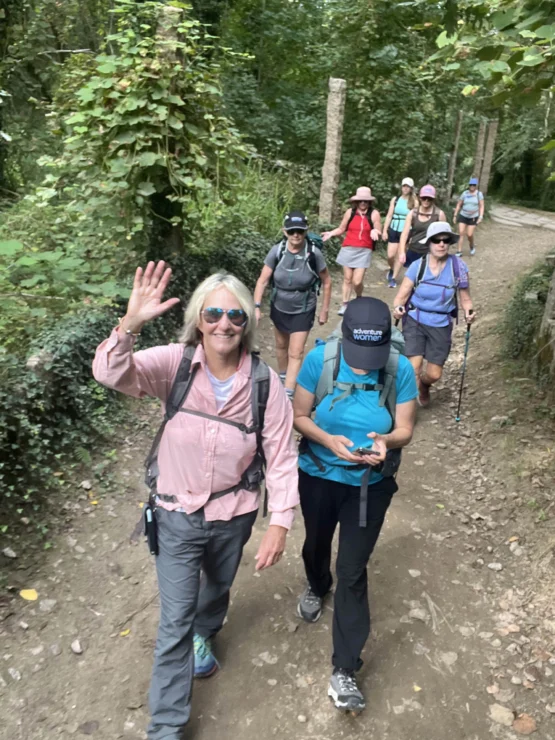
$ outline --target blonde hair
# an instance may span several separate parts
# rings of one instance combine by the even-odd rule
[[[239,279],[230,274],[219,272],[208,277],[197,287],[191,297],[185,310],[184,324],[178,340],[186,345],[195,346],[202,342],[202,334],[197,327],[206,297],[212,292],[222,287],[226,288],[237,300],[247,316],[247,322],[242,335],[242,344],[249,354],[253,351],[255,344],[256,325],[254,301],[249,290]]]

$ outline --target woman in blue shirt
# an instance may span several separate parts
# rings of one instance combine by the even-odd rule
[[[299,601],[298,614],[308,622],[316,622],[322,613],[322,603],[332,586],[331,551],[334,533],[339,523],[339,546],[336,566],[337,578],[333,624],[333,670],[328,691],[338,709],[360,712],[366,705],[354,674],[362,665],[361,654],[370,631],[366,568],[397,485],[392,475],[399,460],[399,450],[410,442],[413,431],[417,390],[414,373],[409,361],[392,346],[391,316],[386,303],[372,297],[360,297],[348,303],[342,325],[342,338],[335,343],[335,354],[330,354],[331,341],[314,349],[307,355],[298,378],[294,406],[294,426],[303,436],[299,457],[300,475],[299,489],[306,532],[303,555],[308,584]],[[314,420],[310,417],[317,398],[322,399],[316,405]]]
[[[429,253],[409,266],[395,300],[394,318],[404,320],[405,351],[413,366],[418,382],[418,401],[421,406],[428,406],[430,399],[430,387],[441,378],[444,364],[450,352],[453,321],[458,311],[457,294],[460,299],[467,323],[471,323],[475,318],[469,290],[468,267],[458,256],[449,255],[449,245],[459,242],[459,236],[453,233],[449,224],[437,221],[428,227],[426,237],[421,243],[429,246]],[[427,364],[423,369],[424,359]]]
[[[484,215],[485,203],[483,194],[478,189],[478,179],[473,177],[469,181],[469,187],[461,195],[457,203],[454,214],[454,220],[458,225],[460,240],[457,256],[462,256],[462,241],[465,235],[467,236],[471,255],[475,255],[476,247],[474,240],[474,233],[477,225],[481,223]]]

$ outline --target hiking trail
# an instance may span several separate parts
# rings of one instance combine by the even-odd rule
[[[214,644],[222,669],[215,677],[195,684],[190,737],[199,740],[282,738],[286,740],[323,740],[358,737],[388,740],[473,740],[518,738],[536,726],[536,739],[555,739],[555,607],[550,539],[554,537],[555,521],[546,501],[552,483],[553,425],[533,415],[534,384],[526,378],[507,378],[500,363],[497,326],[515,280],[547,252],[554,242],[555,216],[542,213],[539,227],[531,228],[532,211],[494,206],[491,221],[477,229],[477,255],[471,258],[464,244],[477,320],[472,329],[461,424],[454,423],[465,322],[456,327],[453,351],[428,409],[419,409],[414,441],[405,451],[397,492],[369,567],[373,632],[365,651],[360,681],[368,707],[358,718],[342,715],[326,696],[331,666],[331,601],[326,601],[321,621],[307,625],[296,617],[296,603],[305,583],[300,552],[304,524],[299,510],[282,563],[258,575],[254,571],[254,555],[267,522],[259,518],[239,569],[227,622]],[[129,542],[145,498],[142,464],[158,419],[155,404],[137,404],[138,424],[116,441],[121,494],[98,496],[94,506],[85,486],[67,500],[68,524],[39,562],[29,566],[23,557],[3,561],[15,593],[0,605],[2,660],[0,664],[0,737],[6,740],[50,740],[89,736],[97,740],[146,738],[147,697],[158,616],[157,591],[153,561],[142,541]],[[386,262],[376,256],[367,276],[365,293],[382,298],[391,305],[395,292],[385,285]],[[308,345],[330,333],[338,321],[341,279],[336,273],[329,325],[313,329]],[[259,331],[262,354],[275,368],[272,331],[266,312]],[[21,588],[36,588],[39,600],[25,603],[16,593]]]

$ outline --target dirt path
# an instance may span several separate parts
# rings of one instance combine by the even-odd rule
[[[223,669],[215,678],[196,685],[190,736],[198,740],[253,739],[275,737],[298,740],[362,737],[383,740],[475,740],[519,737],[515,730],[490,718],[490,705],[498,704],[499,719],[511,724],[512,716],[501,707],[531,715],[537,723],[536,738],[555,739],[555,695],[552,682],[555,609],[542,589],[547,578],[536,555],[554,529],[549,508],[540,518],[538,510],[552,483],[548,467],[553,430],[521,411],[524,397],[533,399],[533,385],[505,379],[499,362],[496,323],[513,281],[553,244],[551,231],[489,224],[480,229],[478,254],[470,262],[473,292],[479,319],[472,336],[463,422],[454,423],[457,375],[462,353],[462,326],[458,330],[445,384],[435,393],[433,406],[420,414],[414,441],[404,456],[400,485],[370,567],[373,634],[365,650],[361,679],[369,707],[357,720],[338,713],[325,697],[330,668],[331,606],[317,625],[307,625],[295,617],[296,598],[304,583],[301,560],[302,518],[297,518],[283,563],[258,577],[254,574],[253,559],[265,523],[259,521],[238,574],[227,624],[216,642]],[[140,514],[142,458],[148,445],[144,432],[137,431],[120,441],[118,470],[122,494],[100,498],[95,506],[81,490],[68,505],[73,521],[46,554],[38,572],[18,569],[18,559],[11,561],[10,583],[38,590],[39,601],[26,603],[17,597],[6,607],[0,627],[3,657],[0,663],[0,736],[8,740],[50,740],[90,735],[98,740],[145,738],[147,692],[158,611],[153,563],[142,542],[131,544],[128,537]],[[384,285],[384,265],[377,259],[370,272],[369,292],[391,302],[392,294]],[[264,355],[271,358],[270,330],[266,319],[262,331]],[[78,638],[83,654],[74,654],[70,644]],[[339,305],[336,282],[333,309]],[[325,337],[331,327],[314,333]]]

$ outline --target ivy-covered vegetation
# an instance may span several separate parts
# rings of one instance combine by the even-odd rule
[[[345,77],[348,89],[339,197],[340,203],[361,183],[372,186],[382,212],[404,176],[433,183],[444,193],[458,110],[464,113],[455,180],[456,192],[472,173],[477,130],[482,117],[501,119],[491,187],[505,199],[555,209],[555,191],[546,183],[553,168],[553,2],[505,0],[376,1],[296,0],[195,0],[191,3],[123,0],[4,0],[0,14],[0,481],[5,511],[28,519],[52,486],[61,486],[64,460],[87,458],[98,436],[111,428],[119,411],[115,396],[93,383],[89,370],[94,350],[123,312],[133,268],[149,259],[165,258],[175,270],[171,290],[185,301],[198,281],[215,269],[230,269],[251,285],[289,207],[305,208],[315,228],[325,136],[328,77]],[[143,346],[172,338],[182,315],[178,308],[141,339]]]
[[[533,361],[538,355],[537,340],[554,269],[552,264],[540,263],[519,280],[510,300],[507,305],[503,319],[502,330],[505,354],[509,358],[526,362],[527,366],[539,373],[541,369],[539,363]]]

